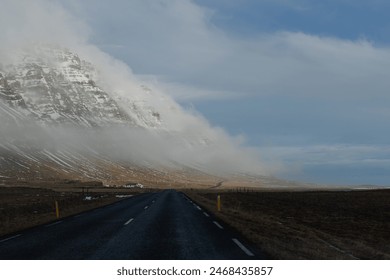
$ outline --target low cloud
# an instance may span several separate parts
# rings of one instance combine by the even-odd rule
[[[35,153],[47,151],[54,153],[66,151],[74,155],[81,154],[85,156],[96,154],[104,158],[141,167],[168,168],[176,169],[189,168],[200,170],[209,174],[220,175],[226,175],[239,173],[254,174],[262,174],[272,171],[270,166],[260,164],[258,152],[254,149],[240,147],[240,139],[232,139],[221,130],[212,129],[207,136],[214,135],[214,139],[207,138],[201,139],[199,134],[205,133],[205,127],[196,125],[187,127],[188,130],[175,132],[150,130],[141,128],[131,128],[127,126],[118,126],[102,127],[98,129],[63,125],[59,126],[40,125],[34,122],[28,122],[22,116],[19,121],[12,120],[4,113],[3,104],[0,108],[0,116],[3,121],[0,125],[0,150],[19,153],[27,158]],[[13,153],[1,155],[7,157]]]
[[[8,49],[23,47],[31,44],[43,42],[47,43],[65,45],[68,47],[72,47],[78,44],[84,44],[89,37],[90,31],[87,25],[81,20],[73,16],[56,1],[37,0],[31,1],[23,0],[19,1],[5,0],[1,0],[0,21],[3,30],[0,34],[1,48],[5,53]],[[1,57],[2,60],[7,57]]]
[[[93,63],[98,70],[97,84],[112,95],[131,114],[126,102],[143,102],[160,114],[163,122],[162,128],[156,129],[146,129],[123,127],[106,127],[99,129],[82,129],[73,127],[40,125],[33,123],[25,123],[22,115],[20,120],[12,118],[0,125],[2,142],[13,147],[20,145],[29,146],[33,148],[58,150],[71,148],[76,151],[87,148],[107,157],[142,165],[146,163],[158,166],[188,166],[212,173],[221,174],[239,172],[263,174],[273,169],[262,164],[257,151],[243,146],[241,141],[233,138],[221,129],[213,127],[204,118],[194,111],[187,111],[180,106],[157,85],[150,85],[151,92],[141,90],[140,85],[144,82],[135,76],[128,65],[110,56],[88,41],[90,31],[88,26],[66,10],[60,3],[41,0],[35,1],[11,1],[3,0],[0,15],[5,32],[1,36],[2,46],[0,52],[1,64],[12,63],[11,50],[18,48],[28,48],[36,43],[52,44],[67,47],[79,54],[81,58]],[[6,107],[1,108],[2,120],[9,118]],[[179,9],[187,9],[186,2],[175,2]],[[150,2],[152,10],[165,7]],[[187,18],[189,25],[198,24]],[[144,57],[145,62],[149,59]]]

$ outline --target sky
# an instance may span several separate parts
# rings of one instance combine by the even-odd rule
[[[310,182],[336,184],[369,184],[390,185],[390,73],[388,69],[390,62],[390,2],[383,0],[364,1],[360,0],[247,0],[237,1],[215,0],[131,0],[93,1],[57,0],[63,10],[63,16],[69,19],[87,41],[117,59],[126,63],[137,77],[169,94],[185,108],[198,111],[214,126],[222,128],[230,135],[245,140],[244,145],[258,149],[262,160],[271,164],[283,164],[284,168],[276,175],[283,178]],[[65,29],[55,33],[59,36],[69,31]]]

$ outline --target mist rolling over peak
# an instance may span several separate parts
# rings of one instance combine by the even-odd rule
[[[93,46],[87,46],[89,55],[97,58],[98,66],[69,49],[56,45],[41,43],[12,50],[6,64],[2,63],[0,70],[0,77],[1,153],[2,176],[14,176],[18,178],[42,178],[46,176],[73,177],[118,181],[112,173],[118,172],[118,168],[127,171],[119,176],[124,180],[128,179],[130,167],[173,171],[189,169],[217,176],[240,173],[263,174],[266,170],[250,149],[244,148],[221,129],[211,127],[203,117],[193,112],[187,112],[170,97],[154,86],[149,86],[137,79],[126,65],[110,57]]]
[[[364,184],[389,185],[389,133],[387,120],[389,103],[387,69],[390,58],[389,37],[382,27],[387,24],[386,3],[365,4],[328,2],[320,6],[305,1],[299,9],[292,3],[251,0],[239,5],[217,1],[189,0],[146,0],[105,2],[62,0],[0,0],[0,43],[0,66],[3,77],[16,89],[19,81],[21,91],[7,91],[7,115],[14,121],[27,114],[29,121],[48,126],[80,126],[89,130],[93,128],[125,126],[157,135],[171,135],[174,143],[182,141],[184,147],[209,147],[214,143],[217,150],[228,147],[229,152],[195,152],[194,162],[217,155],[213,168],[224,169],[224,165],[239,166],[239,170],[272,175],[290,180],[331,184]],[[30,71],[42,72],[43,80],[31,79],[30,83],[17,77],[27,77],[16,68],[27,68],[20,58],[21,52],[32,61],[41,60]],[[41,93],[45,83],[53,85],[53,91],[41,94],[24,94],[23,87],[34,87],[33,83],[40,83]],[[44,55],[45,45],[60,49],[61,57],[49,50]],[[363,12],[375,20],[370,23],[360,20]],[[329,17],[335,10],[341,13],[329,24]],[[176,150],[171,153],[180,158],[190,159]],[[12,101],[19,107],[16,111],[8,104]],[[42,106],[48,101],[56,102],[49,106]],[[64,94],[69,88],[74,88],[73,92]],[[81,99],[89,100],[84,106]]]

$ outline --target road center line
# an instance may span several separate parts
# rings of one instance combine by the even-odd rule
[[[210,217],[208,216],[210,215],[205,212],[202,213],[207,217]]]
[[[58,224],[64,222],[62,221],[59,221],[55,222],[45,226],[46,227],[50,227]]]
[[[213,222],[218,228],[223,229],[223,225],[222,227],[218,222],[214,221]]]
[[[22,235],[20,234],[14,236],[1,240],[0,239],[0,243],[8,241],[12,239],[14,239]]]
[[[243,251],[249,256],[254,256],[254,254],[249,250],[238,240],[234,238],[231,240]]]
[[[128,220],[124,225],[128,225],[130,223],[135,219],[132,218]]]

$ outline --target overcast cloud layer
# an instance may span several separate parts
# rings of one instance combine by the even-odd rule
[[[369,6],[362,1],[325,1],[316,4],[306,0],[286,1],[241,1],[239,6],[232,1],[149,0],[131,1],[122,0],[110,1],[73,1],[60,0],[63,7],[76,19],[72,25],[80,26],[81,37],[130,65],[136,75],[168,93],[186,106],[193,106],[209,119],[211,123],[222,127],[232,134],[244,136],[250,145],[259,147],[263,157],[271,161],[282,161],[289,167],[287,172],[281,175],[288,178],[335,183],[365,183],[390,184],[389,145],[390,141],[389,118],[390,50],[385,41],[376,41],[388,34],[385,28],[390,25],[384,16],[390,5],[383,1],[372,1]],[[370,19],[371,25],[361,19],[361,12]]]

